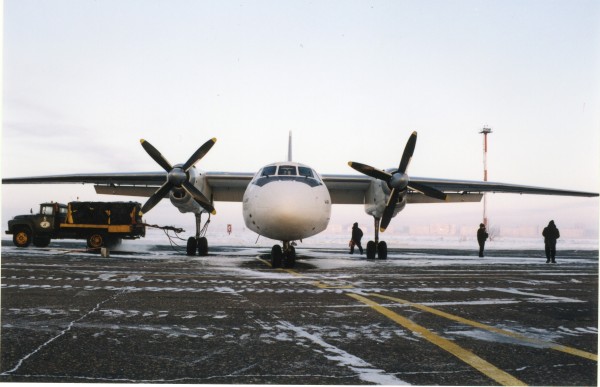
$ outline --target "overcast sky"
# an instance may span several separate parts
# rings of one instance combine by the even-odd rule
[[[481,127],[488,125],[493,131],[489,138],[489,180],[597,192],[600,182],[600,1],[298,1],[4,0],[2,175],[6,177],[85,172],[160,171],[139,144],[140,137],[152,142],[172,163],[184,162],[204,141],[215,136],[219,142],[197,166],[203,170],[249,172],[286,157],[288,131],[294,131],[294,159],[325,173],[356,173],[346,165],[350,159],[383,168],[397,166],[409,133],[416,129],[419,137],[409,173],[415,176],[480,180],[483,176]],[[489,220],[511,224],[542,224],[554,217],[558,225],[598,225],[598,199],[493,194],[488,201]],[[7,219],[45,200],[113,200],[122,198],[95,195],[92,185],[60,186],[2,186],[2,230]],[[414,205],[391,222],[397,227],[411,222],[442,223],[460,220],[477,225],[481,219],[481,204],[460,205]],[[165,200],[146,216],[148,221],[170,224],[193,224],[193,215],[182,215]],[[358,205],[333,207],[333,222],[355,220],[370,226],[372,221]],[[240,205],[217,204],[219,223],[243,224]]]

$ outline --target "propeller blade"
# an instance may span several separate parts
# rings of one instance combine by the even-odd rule
[[[386,206],[383,213],[380,224],[380,231],[383,232],[387,229],[388,226],[391,221],[395,208],[399,198],[400,190],[394,188],[392,190]]]
[[[417,138],[417,132],[413,131],[406,144],[399,166],[398,171],[402,173],[405,173],[409,165],[415,149]]]
[[[171,165],[157,149],[144,139],[141,139],[140,142],[142,146],[151,157],[153,159],[166,171],[169,172],[171,171],[173,167]]]
[[[217,140],[216,138],[212,138],[206,142],[200,147],[196,151],[187,161],[182,167],[183,170],[187,172],[194,164],[204,157],[216,142]]]
[[[447,199],[447,195],[443,192],[439,190],[432,187],[428,186],[418,183],[413,182],[409,182],[409,187],[426,195],[427,196],[437,199],[445,201]]]
[[[380,231],[384,232],[393,217],[400,194],[405,191],[408,186],[429,196],[442,200],[446,200],[446,194],[438,190],[428,186],[424,186],[420,184],[411,184],[406,171],[411,161],[416,146],[417,136],[417,132],[413,131],[406,144],[399,165],[398,170],[392,173],[377,169],[367,165],[355,162],[349,162],[348,165],[359,172],[376,179],[385,181],[391,190],[388,200],[380,220]]]
[[[142,207],[140,211],[143,214],[147,213],[167,195],[173,186],[170,182],[165,182],[146,202]]]
[[[188,181],[183,182],[183,187],[201,206],[213,215],[217,214],[216,213],[215,209],[205,195],[192,184]]]
[[[367,165],[356,162],[348,162],[348,165],[359,172],[376,179],[382,180],[388,182],[392,175],[386,172]]]

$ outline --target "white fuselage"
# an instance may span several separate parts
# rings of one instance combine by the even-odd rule
[[[324,231],[329,223],[331,211],[331,198],[328,190],[318,174],[311,168],[305,165],[293,162],[280,162],[265,166],[254,177],[246,189],[243,198],[243,214],[245,223],[248,228],[262,236],[272,239],[283,241],[301,240]]]

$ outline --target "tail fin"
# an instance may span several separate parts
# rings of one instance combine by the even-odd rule
[[[287,160],[288,162],[292,162],[292,132],[290,129],[289,133],[288,150],[288,156]]]

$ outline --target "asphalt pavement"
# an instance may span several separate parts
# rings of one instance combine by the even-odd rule
[[[109,258],[81,248],[81,243],[61,242],[45,248],[19,249],[8,244],[2,245],[0,382],[275,384],[554,385],[597,385],[598,321],[598,251],[560,251],[556,264],[546,264],[539,251],[489,251],[487,258],[478,258],[473,251],[430,249],[393,249],[386,261],[366,260],[364,256],[347,254],[346,249],[299,249],[295,269],[270,269],[266,248],[214,247],[208,257],[188,257],[165,246],[150,246],[145,252],[112,251]]]

